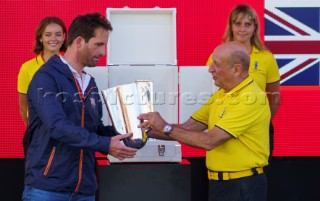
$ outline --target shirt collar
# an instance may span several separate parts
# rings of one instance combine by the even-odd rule
[[[63,63],[67,64],[69,68],[74,75],[78,77],[80,77],[79,73],[69,65],[67,61],[61,56],[60,57],[60,58]],[[87,74],[83,69],[82,72],[83,74]]]
[[[227,93],[230,94],[230,95],[235,93],[239,91],[243,88],[247,86],[253,82],[253,79],[249,76],[246,78],[239,84],[230,91]],[[224,89],[223,92],[225,93]]]
[[[252,53],[259,53],[261,51],[255,46],[253,46],[252,51]]]
[[[44,63],[41,53],[37,55],[36,59],[38,64],[43,65]]]

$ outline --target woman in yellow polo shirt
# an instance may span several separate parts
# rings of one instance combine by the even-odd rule
[[[25,125],[28,126],[28,105],[26,96],[29,84],[31,81],[33,76],[40,67],[54,55],[66,50],[66,33],[67,31],[65,25],[62,20],[56,17],[52,16],[48,16],[41,20],[37,28],[35,36],[35,45],[32,51],[38,56],[22,64],[20,71],[18,75],[18,83],[19,105],[20,113]],[[26,131],[23,138],[24,153],[26,154],[30,137]]]
[[[271,119],[273,118],[278,109],[280,102],[280,78],[279,69],[276,61],[273,55],[263,44],[259,36],[260,32],[258,17],[256,11],[251,7],[247,5],[237,5],[231,12],[229,16],[226,30],[224,35],[222,39],[223,42],[233,41],[237,41],[241,43],[245,46],[247,51],[250,56],[250,61],[249,74],[255,81],[262,90],[267,92],[267,96],[269,101],[271,113]],[[270,155],[272,154],[273,146],[273,127],[271,124],[270,129]],[[212,53],[205,65],[210,66],[212,62]]]

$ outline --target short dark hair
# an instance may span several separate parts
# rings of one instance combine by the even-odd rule
[[[56,24],[61,26],[63,30],[63,33],[66,35],[67,30],[65,25],[63,21],[57,17],[53,16],[47,16],[41,20],[37,28],[35,36],[35,41],[36,41],[33,51],[36,54],[38,54],[43,51],[43,46],[40,40],[45,29],[49,24]],[[65,51],[67,46],[66,45],[66,38],[60,49],[60,51]]]
[[[89,39],[95,36],[95,30],[98,28],[102,28],[108,31],[112,31],[113,29],[110,22],[101,14],[97,12],[93,12],[95,13],[91,13],[80,16],[77,16],[72,22],[68,30],[68,37],[67,44],[68,46],[72,44],[75,39],[80,36],[88,43]]]

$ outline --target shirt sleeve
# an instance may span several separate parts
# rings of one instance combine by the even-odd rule
[[[267,74],[266,81],[268,83],[272,83],[280,80],[280,76],[279,69],[277,62],[272,53],[270,52],[268,55],[267,66],[268,66],[267,70]]]
[[[29,78],[27,72],[25,70],[24,65],[22,65],[19,72],[18,77],[17,88],[19,93],[26,94],[27,92],[28,87],[29,83]]]
[[[211,104],[214,102],[215,98],[215,94],[213,95],[212,95],[204,105],[199,109],[193,113],[191,117],[195,120],[200,122],[206,125],[208,125],[209,121],[209,116]]]

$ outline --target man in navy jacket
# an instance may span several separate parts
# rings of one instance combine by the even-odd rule
[[[29,108],[29,121],[28,130],[33,137],[27,155],[25,171],[25,188],[23,194],[23,200],[61,201],[78,200],[94,201],[97,185],[94,169],[96,151],[113,156],[121,160],[125,158],[132,158],[136,153],[136,149],[127,147],[119,141],[130,136],[130,134],[118,135],[112,126],[104,126],[101,121],[102,113],[102,106],[97,87],[93,78],[83,70],[85,66],[96,66],[100,57],[105,55],[109,32],[113,30],[111,24],[98,12],[76,17],[71,24],[68,33],[68,48],[63,56],[54,56],[43,65],[35,75],[29,86],[27,96]],[[53,46],[56,42],[53,38],[51,42]]]

